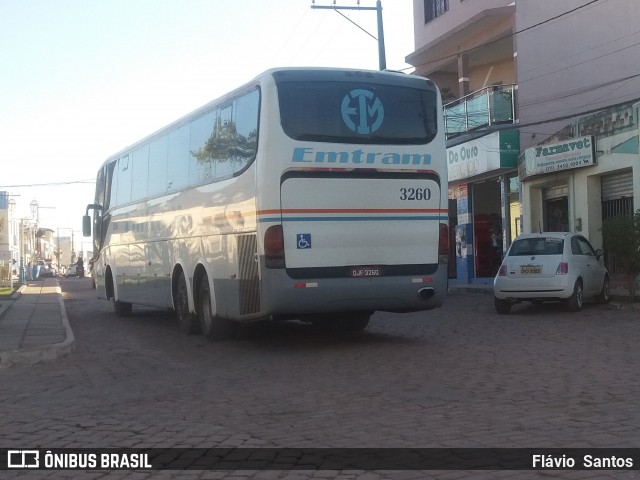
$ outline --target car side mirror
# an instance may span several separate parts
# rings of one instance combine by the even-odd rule
[[[605,255],[603,249],[597,249],[596,252],[596,256],[598,260]]]

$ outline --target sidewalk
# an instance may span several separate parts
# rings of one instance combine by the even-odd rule
[[[47,278],[42,280],[28,281],[10,300],[0,301],[0,368],[18,365],[30,365],[43,361],[52,360],[73,352],[75,345],[74,335],[69,325],[59,284],[57,278]]]

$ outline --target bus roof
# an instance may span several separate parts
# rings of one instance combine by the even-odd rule
[[[376,83],[378,82],[422,88],[437,88],[434,83],[426,78],[391,70],[380,71],[374,70],[322,67],[282,67],[267,70],[256,76],[252,80],[233,90],[211,101],[191,112],[109,156],[102,164],[101,168],[142,145],[191,121],[195,118],[225,103],[238,95],[262,84],[266,76],[279,80],[284,81],[290,80],[295,81],[352,81],[356,82],[366,80]]]

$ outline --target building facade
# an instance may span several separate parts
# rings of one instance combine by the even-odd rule
[[[406,58],[415,68],[415,73],[433,79],[444,96],[449,168],[449,208],[454,245],[450,273],[452,283],[491,283],[500,258],[517,233],[556,230],[584,233],[598,249],[603,246],[600,230],[604,218],[621,213],[629,214],[640,207],[637,191],[640,187],[640,158],[638,154],[638,102],[640,98],[640,78],[635,61],[640,55],[640,33],[636,27],[640,4],[634,0],[610,0],[603,2],[584,0],[480,0],[414,0],[415,51]],[[459,165],[463,152],[483,152],[487,159],[487,168],[476,170],[474,165]]]

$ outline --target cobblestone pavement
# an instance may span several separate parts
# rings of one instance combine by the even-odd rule
[[[351,337],[331,335],[304,324],[288,323],[243,328],[240,338],[212,344],[201,337],[180,335],[172,315],[138,308],[130,319],[115,318],[108,303],[94,299],[87,279],[61,280],[67,312],[76,340],[76,353],[55,362],[0,370],[0,448],[213,447],[617,447],[640,447],[640,310],[626,305],[621,311],[590,303],[581,313],[567,313],[560,305],[516,305],[508,316],[496,315],[490,295],[451,293],[443,309],[406,315],[377,313],[365,333]],[[640,472],[590,471],[517,472],[513,471],[215,471],[183,471],[125,472],[31,471],[22,478],[236,479],[297,480],[311,478],[352,480],[565,478],[569,479],[640,478]],[[3,478],[19,478],[21,472],[3,472]]]

